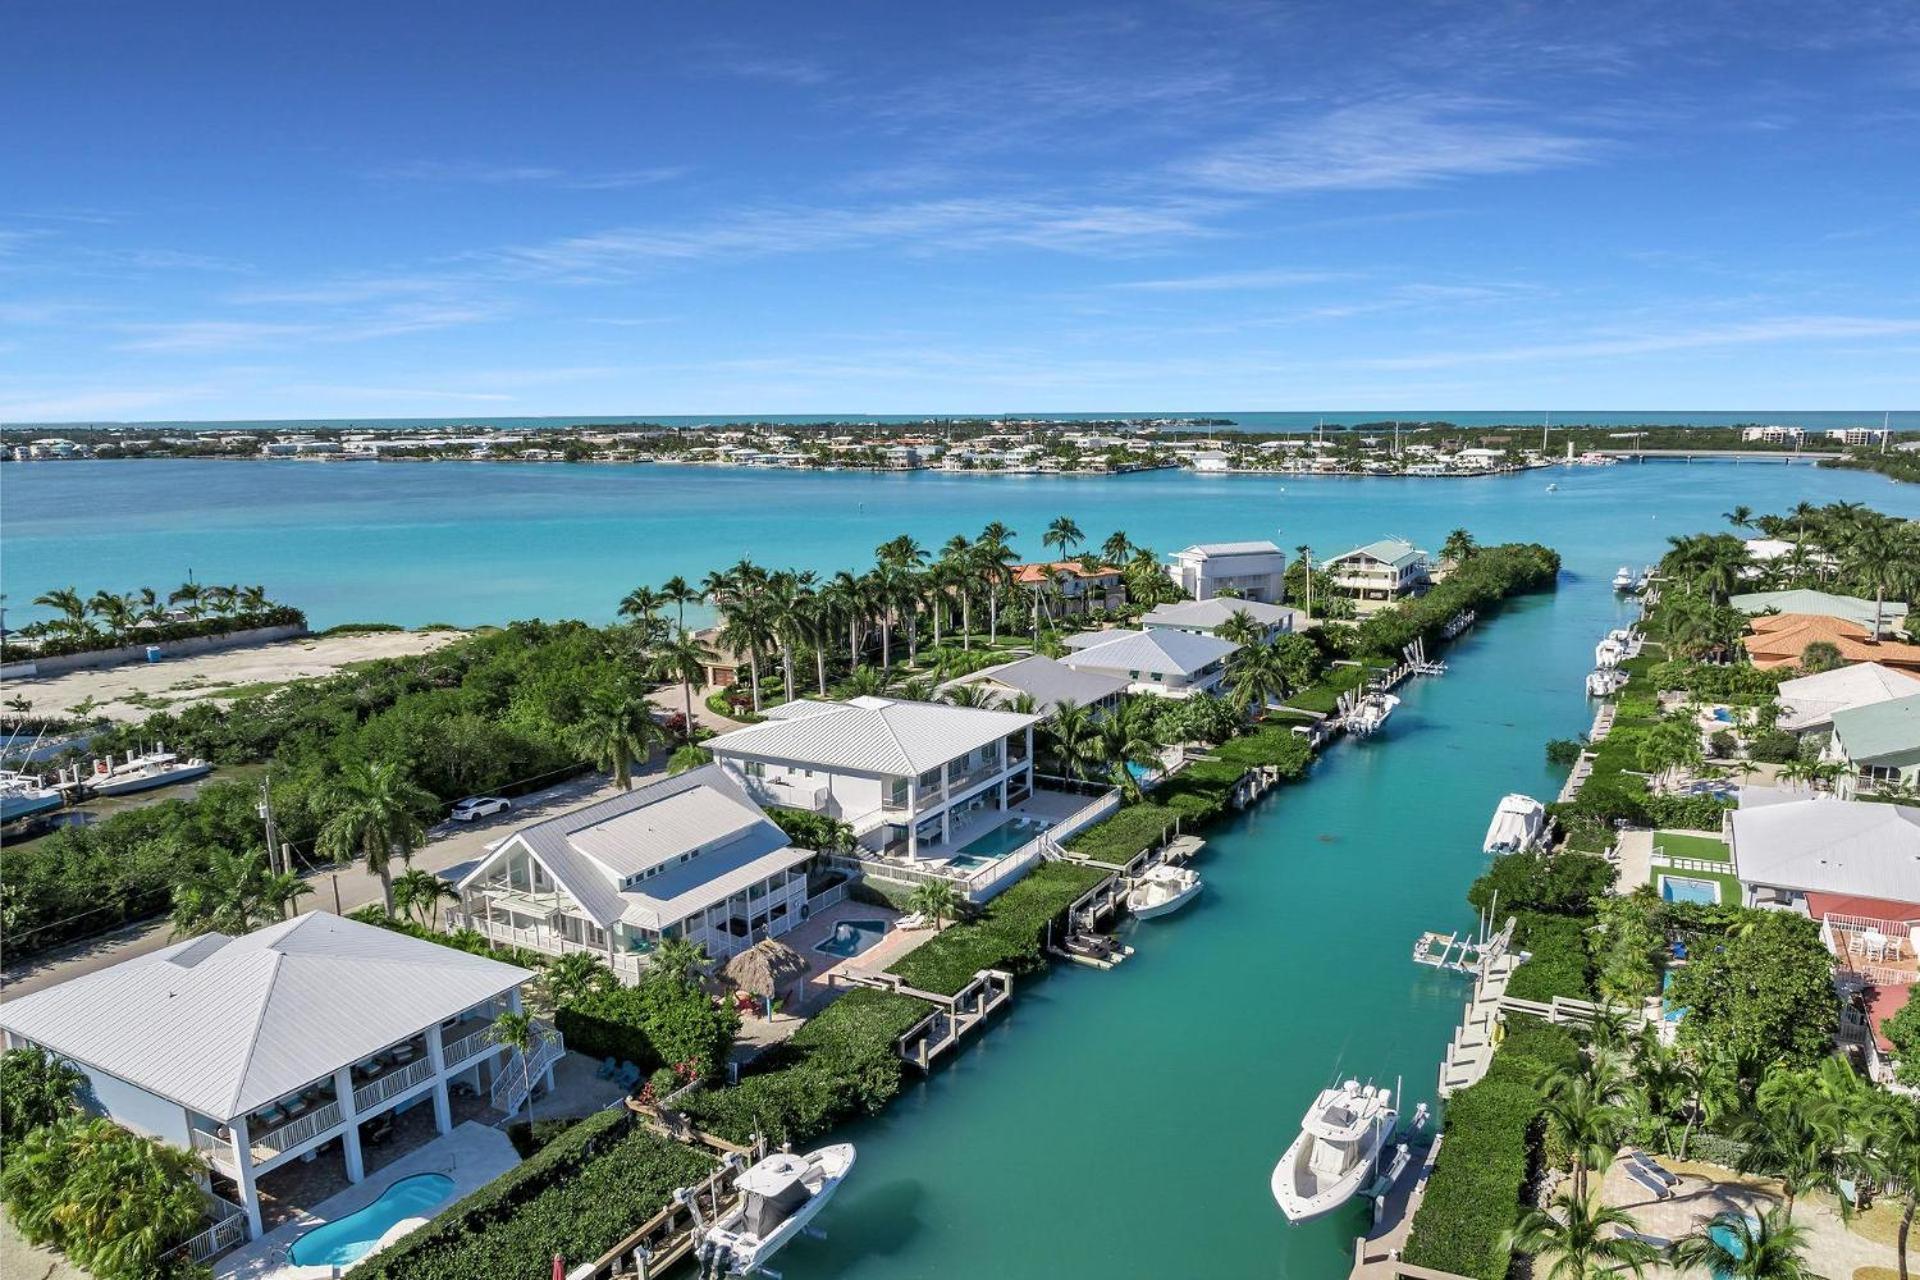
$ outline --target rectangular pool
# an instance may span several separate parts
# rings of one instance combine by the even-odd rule
[[[1023,818],[1009,821],[962,846],[958,854],[950,860],[950,865],[968,868],[980,866],[1021,847],[1048,829],[1053,823],[1038,819]]]
[[[1662,898],[1670,902],[1709,905],[1718,904],[1720,900],[1720,886],[1716,881],[1664,874],[1660,876]]]
[[[875,920],[847,920],[836,923],[832,934],[813,948],[818,952],[844,958],[856,956],[875,946],[887,932],[889,927],[883,922]]]

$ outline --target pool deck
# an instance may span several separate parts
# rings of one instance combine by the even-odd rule
[[[284,1224],[216,1261],[214,1268],[216,1280],[326,1280],[334,1274],[329,1266],[298,1266],[286,1261],[289,1248],[300,1235],[324,1223],[338,1220],[372,1203],[392,1184],[408,1176],[429,1172],[443,1174],[455,1180],[454,1192],[431,1213],[465,1196],[521,1163],[518,1155],[503,1131],[475,1122],[468,1122],[325,1201],[297,1219]]]

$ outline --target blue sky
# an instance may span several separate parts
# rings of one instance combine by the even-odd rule
[[[836,4],[177,3],[15,0],[0,18],[0,420],[1036,410],[1429,408],[1910,408],[1920,403],[1920,8],[1904,2],[1477,3]]]

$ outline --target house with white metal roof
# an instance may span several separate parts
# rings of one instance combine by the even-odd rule
[[[976,688],[987,702],[996,707],[1009,709],[1023,697],[1031,700],[1031,711],[1047,717],[1067,702],[1100,713],[1118,705],[1130,684],[1126,679],[1090,671],[1080,671],[1049,657],[1037,655],[986,668],[944,683],[938,691],[944,695],[957,688]]]
[[[1171,555],[1168,576],[1186,595],[1195,600],[1206,600],[1224,594],[1248,600],[1278,603],[1284,599],[1285,554],[1270,540],[1194,544]]]
[[[1303,617],[1300,611],[1282,605],[1253,600],[1216,597],[1210,599],[1178,602],[1158,606],[1141,617],[1141,626],[1147,630],[1168,629],[1214,636],[1238,614],[1244,613],[1254,626],[1259,640],[1269,640],[1298,630]]]
[[[1845,765],[1847,770],[1836,782],[1836,793],[1846,796],[1894,787],[1910,788],[1920,784],[1920,692],[1907,696],[1839,710],[1832,714],[1832,734],[1822,758]]]
[[[1431,555],[1405,539],[1389,538],[1374,541],[1327,559],[1321,566],[1331,576],[1336,590],[1355,601],[1357,610],[1362,613],[1372,612],[1405,598],[1423,593],[1430,584]]]
[[[1076,670],[1126,678],[1130,692],[1184,698],[1216,690],[1225,677],[1228,659],[1240,646],[1211,635],[1169,628],[1141,630],[1111,630],[1081,633],[1066,639],[1068,651],[1060,661]]]
[[[1920,694],[1920,674],[1870,662],[1861,662],[1785,681],[1778,688],[1779,715],[1776,722],[1779,729],[1805,734],[1832,730],[1834,713]]]
[[[208,1158],[220,1199],[237,1202],[238,1212],[215,1227],[232,1231],[219,1248],[262,1233],[261,1179],[337,1144],[348,1183],[365,1177],[363,1143],[391,1130],[396,1113],[430,1106],[437,1133],[451,1133],[456,1109],[472,1110],[466,1099],[487,1098],[509,1116],[526,1100],[520,1055],[495,1042],[489,1029],[498,1011],[519,1010],[526,969],[327,913],[315,912],[241,936],[205,934],[6,1002],[0,1008],[5,1047],[38,1046],[82,1069],[88,1080],[84,1104],[127,1128]],[[551,1088],[551,1067],[565,1051],[557,1031],[545,1026],[525,1078]]]
[[[1809,894],[1835,895],[1920,905],[1920,808],[1881,803],[1821,798],[1732,810],[1727,827],[1731,854],[1747,905],[1808,910]]]
[[[962,832],[970,836],[997,822],[1034,792],[1032,714],[880,697],[857,697],[845,702],[802,700],[776,707],[764,722],[719,735],[703,743],[728,777],[760,803],[820,813],[850,824],[857,840],[870,852],[916,860],[948,853]]]
[[[476,929],[493,940],[558,955],[581,950],[605,960],[623,981],[637,982],[649,956],[663,939],[685,938],[720,959],[794,928],[805,912],[809,850],[793,846],[733,775],[716,763],[653,780],[616,796],[519,828],[461,877],[455,924]]]
[[[1841,619],[1872,631],[1877,613],[1882,634],[1899,630],[1910,609],[1906,602],[1888,600],[1878,603],[1872,600],[1809,589],[1793,589],[1739,594],[1730,597],[1729,606],[1743,614],[1756,615],[1765,613],[1802,614]]]

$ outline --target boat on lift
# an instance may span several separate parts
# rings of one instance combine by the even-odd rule
[[[829,1145],[807,1153],[773,1152],[742,1171],[734,1182],[740,1201],[704,1230],[699,1250],[703,1275],[742,1276],[766,1273],[766,1263],[820,1213],[854,1166],[857,1149],[850,1143]]]
[[[1271,1176],[1271,1193],[1290,1222],[1306,1221],[1338,1208],[1371,1183],[1394,1131],[1398,1111],[1390,1089],[1350,1080],[1320,1092],[1304,1117],[1300,1133],[1276,1165]]]
[[[97,796],[115,796],[133,794],[188,781],[204,776],[212,771],[211,763],[197,757],[182,761],[175,753],[166,751],[163,746],[142,754],[129,753],[125,761],[115,762],[110,758],[96,759],[92,776],[86,780],[87,788]]]
[[[1621,565],[1612,579],[1612,586],[1615,591],[1625,593],[1632,589],[1636,578],[1631,568],[1626,565]]]
[[[1136,878],[1126,897],[1127,908],[1138,919],[1149,919],[1167,915],[1181,908],[1198,895],[1204,884],[1198,874],[1189,869],[1168,864],[1161,864],[1150,868]]]
[[[1628,674],[1617,667],[1595,669],[1586,676],[1586,689],[1589,697],[1607,697],[1619,691],[1628,681]]]
[[[1509,793],[1499,802],[1483,843],[1483,852],[1491,854],[1521,852],[1533,847],[1543,832],[1546,820],[1545,806],[1534,798],[1518,793]]]
[[[1347,726],[1350,732],[1360,736],[1370,736],[1382,727],[1401,701],[1397,696],[1382,692],[1374,692],[1366,695],[1356,702],[1347,717]]]

